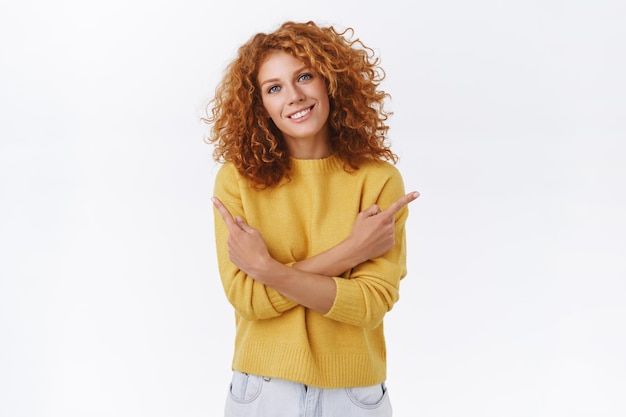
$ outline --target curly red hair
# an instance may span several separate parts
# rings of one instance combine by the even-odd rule
[[[258,33],[238,49],[238,54],[227,68],[223,79],[216,89],[216,94],[207,107],[208,116],[202,120],[212,126],[207,142],[215,144],[213,158],[220,163],[231,161],[242,175],[261,188],[275,185],[283,178],[289,176],[290,165],[289,154],[281,133],[265,112],[257,79],[259,67],[268,54],[277,50],[285,51],[304,62],[325,80],[330,102],[329,126],[331,150],[343,160],[347,170],[357,170],[360,162],[367,160],[388,160],[396,163],[398,159],[386,142],[388,127],[386,122],[391,113],[384,110],[384,102],[390,95],[378,88],[385,75],[373,50],[357,39],[352,39],[354,32],[351,27],[341,32],[332,27],[321,27],[311,21],[305,23],[285,22],[273,34]]]

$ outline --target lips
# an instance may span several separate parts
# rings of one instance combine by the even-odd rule
[[[292,119],[293,120],[298,120],[309,114],[313,107],[313,106],[306,108],[298,111],[288,116],[288,118]]]

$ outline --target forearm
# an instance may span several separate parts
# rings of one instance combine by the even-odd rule
[[[325,251],[307,259],[296,262],[291,266],[299,271],[322,275],[329,277],[341,276],[345,272],[353,268],[368,259],[362,259],[362,255],[350,241],[346,239],[335,246]]]
[[[259,282],[264,284],[274,289],[284,296],[301,305],[321,313],[325,314],[332,308],[336,294],[336,286],[333,275],[325,275],[306,271],[283,265],[272,258],[267,258],[252,270],[249,271],[249,275]]]

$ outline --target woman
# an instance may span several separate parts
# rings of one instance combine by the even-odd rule
[[[420,195],[416,192],[405,194],[401,176],[394,164],[398,159],[386,143],[388,113],[382,107],[388,95],[377,88],[384,76],[371,49],[347,37],[351,30],[342,32],[310,22],[304,23],[286,22],[271,34],[258,33],[242,46],[216,91],[207,122],[212,124],[210,142],[215,145],[214,158],[223,165],[216,176],[213,202],[216,209],[215,228],[219,270],[225,293],[235,312],[236,333],[231,386],[226,405],[225,416],[391,416],[391,407],[386,387],[386,351],[382,319],[398,299],[400,281],[406,274],[405,222],[409,213],[406,205]]]

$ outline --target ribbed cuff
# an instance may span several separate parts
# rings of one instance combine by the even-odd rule
[[[356,282],[341,278],[334,278],[336,285],[336,294],[334,303],[330,310],[325,317],[349,324],[360,326],[364,321],[363,313],[366,309],[365,300],[361,289]]]

